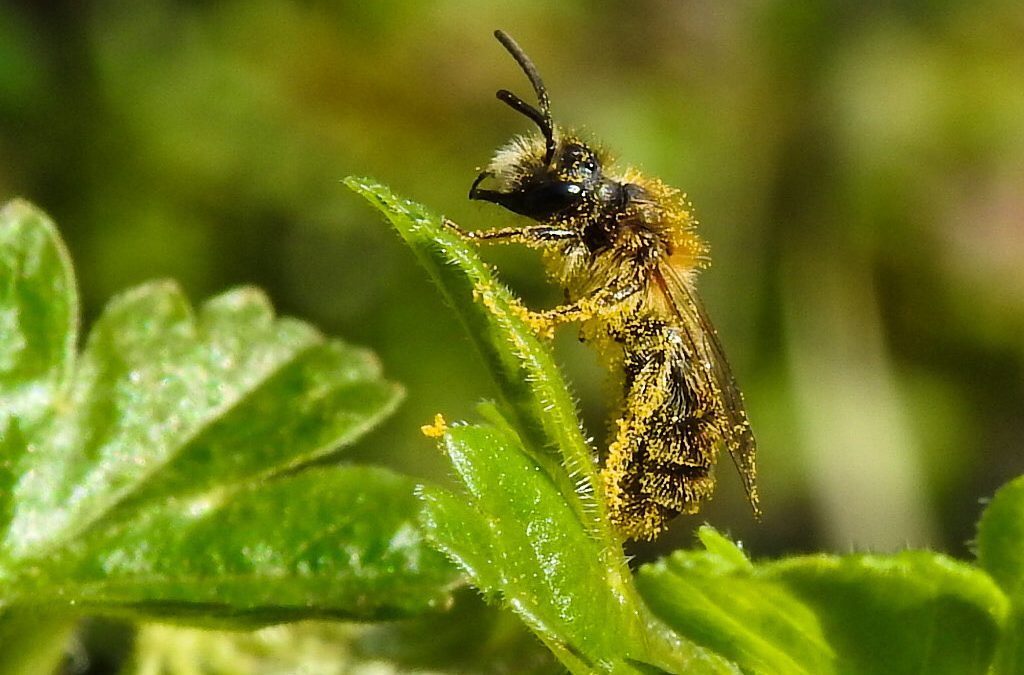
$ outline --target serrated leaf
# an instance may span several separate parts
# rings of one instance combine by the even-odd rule
[[[190,440],[161,470],[160,480],[146,490],[141,499],[154,500],[170,495],[192,494],[222,484],[246,480],[294,468],[321,458],[351,443],[390,414],[401,398],[401,391],[397,386],[382,380],[378,363],[368,352],[336,342],[327,342],[305,350],[285,367],[279,369]]]
[[[517,300],[480,259],[473,247],[444,225],[441,219],[421,205],[396,196],[385,186],[369,178],[348,177],[344,182],[383,213],[414,252],[464,324],[496,381],[503,403],[503,411],[527,440],[527,449],[558,484],[565,497],[582,516],[587,509],[603,509],[603,505],[594,503],[591,497],[598,483],[595,455],[582,434],[573,401],[565,381],[551,355],[514,310]],[[567,475],[575,473],[586,491],[581,493]]]
[[[491,557],[500,559],[502,592],[512,605],[522,605],[522,613],[539,632],[571,642],[586,654],[601,655],[594,660],[610,660],[627,628],[608,590],[601,567],[595,564],[601,553],[596,542],[588,536],[549,479],[531,463],[513,438],[494,429],[468,426],[453,428],[445,438],[446,451],[481,512],[491,516],[487,521]],[[453,549],[463,549],[480,545],[464,536],[479,534],[467,529],[460,540],[451,542]]]
[[[430,537],[464,567],[483,592],[497,594],[524,619],[573,672],[590,672],[620,669],[624,672],[644,671],[644,663],[680,672],[730,672],[727,664],[683,641],[674,642],[671,650],[664,650],[662,629],[646,620],[646,610],[628,595],[618,595],[612,573],[600,564],[605,553],[602,542],[592,537],[543,470],[527,455],[519,439],[507,428],[484,426],[461,426],[450,428],[443,438],[444,447],[469,493],[468,500],[437,490],[425,493],[426,527]]]
[[[402,391],[381,378],[377,361],[367,352],[327,339],[303,322],[277,317],[261,292],[243,288],[218,296],[194,310],[173,283],[149,284],[115,298],[97,321],[77,362],[72,353],[52,368],[74,376],[49,377],[61,391],[30,411],[28,427],[22,418],[0,420],[0,485],[8,498],[0,556],[0,606],[28,609],[44,603],[49,608],[210,619],[278,621],[310,616],[387,617],[412,614],[443,605],[457,576],[451,565],[420,538],[417,522],[419,504],[411,481],[380,470],[309,468],[373,426],[396,406]],[[20,214],[28,242],[41,238],[62,251],[57,235],[42,217]],[[60,280],[34,282],[55,296],[19,306],[19,319],[46,310],[46,302],[67,303]],[[70,278],[70,267],[53,264],[41,273]]]
[[[757,578],[779,583],[816,613],[825,635],[837,655],[837,672],[865,674],[936,673],[987,673],[1007,607],[1006,599],[988,576],[974,567],[939,554],[922,551],[908,551],[888,556],[864,555],[799,557],[759,566]]]
[[[1006,600],[984,572],[933,552],[910,551],[894,555],[807,556],[754,565],[736,564],[735,551],[722,553],[722,536],[714,535],[712,551],[676,552],[667,559],[642,568],[637,583],[654,612],[680,633],[732,659],[747,671],[770,673],[985,673],[988,667],[1006,608]]]
[[[990,574],[1010,598],[1011,607],[1004,626],[992,672],[1000,674],[1020,673],[1024,668],[1024,582],[1024,493],[1024,475],[1011,481],[998,490],[979,521],[976,544],[979,564]]]
[[[721,573],[734,570],[744,572],[752,571],[753,565],[743,551],[741,547],[709,525],[699,527],[698,538],[708,554],[700,557],[715,561]]]
[[[1024,578],[1024,487],[1024,475],[1001,487],[985,510],[978,524],[977,553],[979,563],[1009,595],[1013,595],[1022,589]]]
[[[336,419],[325,427],[323,410],[300,407],[326,392],[322,382],[298,397],[288,381],[307,359],[331,350],[344,350],[333,372],[365,369],[366,355],[339,345],[329,346],[315,330],[294,320],[275,319],[265,297],[254,289],[239,289],[209,301],[196,317],[175,285],[160,283],[142,287],[113,300],[94,327],[78,366],[65,414],[57,416],[34,452],[23,463],[15,492],[16,506],[5,548],[13,558],[70,540],[124,499],[146,497],[145,483],[156,484],[155,496],[167,493],[156,475],[177,459],[174,474],[194,477],[193,489],[286,467],[299,460],[308,460],[344,439]],[[280,426],[301,432],[301,423],[327,438],[310,439],[305,433],[279,436],[271,447],[249,454],[249,434],[275,422],[259,407],[276,404],[287,421]],[[363,422],[371,424],[392,409],[399,393],[393,386],[377,381],[371,414]],[[252,430],[244,423],[262,415],[263,422]],[[342,422],[353,413],[334,407]],[[226,447],[216,438],[234,431]],[[220,469],[220,474],[194,473],[203,468]],[[339,388],[352,383],[333,379],[330,387]],[[181,482],[171,474],[169,487]]]
[[[206,494],[190,500],[170,500],[141,508],[133,520],[89,534],[57,557],[35,563],[20,576],[7,601],[54,603],[74,597],[78,609],[127,612],[176,618],[233,619],[246,621],[280,621],[293,617],[329,616],[360,619],[404,616],[442,607],[448,602],[448,590],[457,579],[444,557],[423,544],[417,520],[419,510],[414,481],[380,468],[335,467],[309,470],[282,478]]]
[[[437,488],[421,489],[420,497],[423,502],[422,523],[432,542],[464,571],[472,584],[485,593],[496,594],[502,587],[502,580],[499,568],[495,563],[495,553],[492,549],[491,533],[474,504],[447,491]]]
[[[652,611],[680,634],[732,660],[746,672],[773,674],[807,673],[816,675],[836,672],[835,657],[813,612],[779,583],[762,579],[753,574],[753,566],[735,545],[709,527],[703,527],[699,533],[707,551],[677,551],[667,558],[640,568],[636,583]]]
[[[73,362],[78,326],[78,306],[76,284],[68,254],[49,218],[26,202],[13,200],[0,209],[0,415],[19,417],[23,431],[29,429],[49,410],[67,383]]]

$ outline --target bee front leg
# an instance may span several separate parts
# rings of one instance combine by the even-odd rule
[[[512,227],[481,231],[474,231],[466,230],[451,220],[445,217],[442,221],[444,225],[466,240],[493,243],[517,243],[536,248],[543,247],[550,244],[579,238],[579,233],[571,229],[550,225],[535,225],[523,227]]]

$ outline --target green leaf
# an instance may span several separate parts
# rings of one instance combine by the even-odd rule
[[[908,551],[888,556],[865,555],[797,557],[761,566],[758,577],[780,583],[816,613],[829,643],[838,655],[839,673],[986,673],[1007,608],[1005,597],[986,574],[969,565],[939,554],[923,551]]]
[[[22,454],[29,447],[21,431],[18,418],[10,417],[0,417],[0,531],[6,530],[13,516],[13,510],[14,506],[12,496],[19,477],[16,465]]]
[[[1024,672],[1024,594],[1019,593],[1011,599],[1012,605],[1004,623],[1002,635],[997,648],[992,668],[989,672],[993,675],[1012,675]]]
[[[275,372],[191,439],[162,469],[160,480],[139,497],[152,500],[175,494],[188,494],[236,481],[242,481],[294,468],[325,457],[353,442],[391,413],[402,396],[399,388],[380,379],[379,362],[368,352],[331,341],[303,351],[287,366]]]
[[[140,508],[132,520],[88,534],[56,558],[35,563],[8,594],[7,600],[16,603],[50,603],[73,597],[79,609],[123,612],[205,620],[214,617],[263,622],[323,616],[363,619],[398,617],[447,606],[449,588],[456,579],[442,556],[423,544],[417,521],[419,509],[412,480],[380,468],[338,467],[309,470],[267,482],[257,482],[185,500],[174,499]]]
[[[619,594],[615,573],[599,563],[606,556],[605,545],[590,534],[544,471],[529,457],[518,437],[505,426],[456,426],[448,430],[442,443],[469,493],[467,500],[439,490],[425,491],[425,522],[429,536],[464,569],[483,592],[500,595],[574,673],[621,669],[632,673],[644,664],[679,672],[730,672],[725,663],[686,642],[677,640],[667,647],[663,628],[648,618],[645,608],[630,594]]]
[[[976,544],[979,564],[990,574],[1010,598],[1011,608],[1004,627],[995,662],[994,673],[1020,673],[1024,668],[1024,574],[1024,480],[1023,476],[1015,479],[999,489],[979,521]]]
[[[758,578],[751,563],[735,545],[706,525],[699,533],[707,551],[677,551],[667,558],[640,568],[637,579],[639,589],[652,611],[680,634],[732,660],[747,672],[788,674],[793,673],[824,674],[836,672],[835,658],[814,612],[779,583]]]
[[[424,488],[419,492],[424,504],[422,519],[424,528],[436,546],[442,551],[464,571],[471,583],[484,593],[494,595],[502,588],[503,582],[500,567],[494,563],[496,554],[492,549],[492,536],[485,520],[481,518],[475,503],[445,490],[437,488]]]
[[[49,218],[26,202],[13,200],[0,209],[0,415],[18,416],[25,431],[49,411],[68,383],[73,362],[78,326],[77,290],[69,256]]]
[[[978,560],[983,569],[987,570],[1006,593],[1012,596],[1022,589],[1024,578],[1024,497],[1024,475],[1001,487],[983,513],[978,525],[977,546]]]
[[[12,558],[42,551],[69,541],[124,500],[166,496],[171,488],[202,489],[311,460],[352,436],[346,426],[366,427],[391,411],[400,392],[391,385],[372,379],[373,367],[366,354],[337,344],[330,345],[308,325],[287,319],[275,320],[263,294],[251,289],[234,290],[207,303],[196,317],[176,286],[162,283],[145,286],[114,299],[96,323],[79,364],[66,408],[45,431],[45,441],[23,463],[15,495],[17,504],[5,547]],[[353,383],[350,372],[378,391],[354,410],[317,406]],[[318,382],[302,375],[315,360],[334,359],[331,379]],[[252,436],[280,423],[282,436]],[[167,487],[158,475],[169,468]],[[295,390],[295,380],[309,388]],[[142,486],[155,485],[152,494]],[[253,428],[249,422],[262,418]]]
[[[599,483],[594,453],[584,437],[568,387],[550,353],[514,311],[518,302],[510,291],[496,280],[490,269],[481,261],[473,247],[444,225],[441,218],[432,214],[423,206],[396,196],[385,186],[371,179],[350,177],[344,182],[383,213],[414,252],[464,324],[496,381],[503,405],[502,410],[527,441],[527,449],[556,482],[565,497],[582,517],[605,507],[592,497]],[[587,518],[594,527],[603,527],[607,519]]]
[[[312,468],[377,424],[397,406],[402,390],[381,378],[378,362],[367,352],[324,337],[304,322],[276,317],[263,294],[247,287],[217,296],[194,311],[175,285],[156,282],[115,297],[96,322],[77,362],[72,343],[57,358],[55,348],[46,349],[48,367],[17,368],[1,389],[16,416],[0,418],[0,483],[5,499],[0,510],[0,606],[175,617],[180,620],[220,618],[243,624],[325,615],[364,618],[404,616],[443,606],[458,575],[445,558],[423,542],[418,529],[419,504],[412,481],[378,469]],[[17,216],[20,238],[5,240],[4,260],[52,261],[15,267],[20,280],[9,297],[19,326],[54,325],[75,303],[69,268],[54,227],[25,204],[4,210]],[[27,372],[36,373],[38,395],[29,406],[22,393]],[[45,363],[38,355],[24,363]]]
[[[445,438],[445,450],[470,493],[477,509],[488,515],[486,532],[468,528],[458,532],[449,530],[446,549],[474,551],[478,558],[500,559],[501,590],[511,605],[522,604],[524,616],[538,632],[578,645],[582,653],[596,655],[594,662],[611,658],[626,628],[607,589],[602,568],[593,562],[600,559],[599,544],[588,536],[549,479],[526,456],[517,439],[492,427],[454,427]],[[468,522],[467,514],[463,514],[459,522]]]
[[[678,632],[729,657],[746,670],[767,673],[986,673],[1006,609],[1006,600],[984,572],[933,552],[910,551],[890,556],[859,555],[798,557],[753,566],[736,560],[737,549],[723,551],[724,538],[704,528],[701,539],[713,542],[706,552],[676,552],[666,560],[642,567],[637,584],[654,611]]]

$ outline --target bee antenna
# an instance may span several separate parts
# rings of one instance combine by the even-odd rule
[[[527,103],[514,94],[507,90],[501,89],[496,92],[497,98],[511,107],[515,110],[528,117],[538,125],[544,134],[546,140],[553,144],[552,130],[551,126],[550,119],[531,105]]]
[[[513,57],[529,79],[537,96],[539,106],[539,110],[521,99],[507,90],[502,89],[497,92],[497,98],[536,123],[542,132],[546,143],[545,163],[549,165],[556,149],[548,95],[542,80],[534,64],[518,44],[505,31],[497,30],[493,33],[497,39]]]

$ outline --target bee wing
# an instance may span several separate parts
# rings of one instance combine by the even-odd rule
[[[738,388],[714,328],[700,299],[696,294],[693,283],[682,275],[686,274],[667,263],[659,266],[657,270],[667,297],[679,317],[682,337],[703,366],[695,369],[711,388],[721,395],[727,428],[723,430],[726,445],[734,463],[741,476],[749,502],[757,519],[761,516],[756,480],[756,443],[746,414],[742,395]]]

